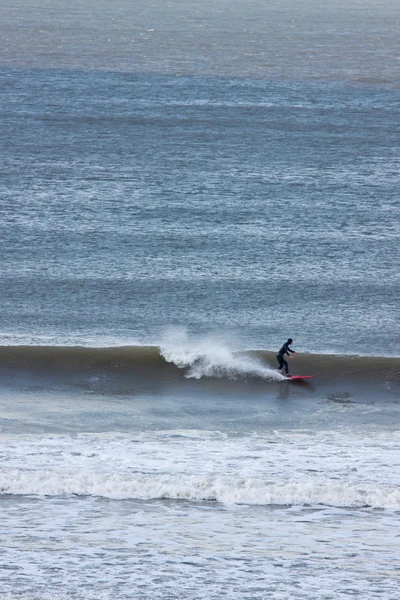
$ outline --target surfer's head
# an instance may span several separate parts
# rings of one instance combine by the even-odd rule
[[[290,337],[287,341],[288,344],[292,344],[293,343],[293,339],[291,338]]]

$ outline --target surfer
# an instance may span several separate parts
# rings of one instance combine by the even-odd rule
[[[277,358],[279,365],[278,371],[279,370],[280,372],[284,365],[285,367],[286,375],[289,376],[288,364],[286,360],[285,361],[284,356],[286,353],[289,357],[291,353],[297,353],[289,347],[293,342],[292,338],[289,338],[284,344],[279,351],[277,355]]]

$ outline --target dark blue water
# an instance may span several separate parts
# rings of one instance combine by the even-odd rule
[[[274,348],[289,334],[303,350],[371,354],[397,354],[399,303],[398,247],[400,234],[398,192],[399,92],[388,87],[343,82],[277,81],[208,77],[185,77],[2,68],[0,81],[1,135],[1,250],[0,327],[2,343],[86,343],[97,344],[159,341],[165,327],[180,325],[193,333],[216,332],[233,336],[240,346]]]

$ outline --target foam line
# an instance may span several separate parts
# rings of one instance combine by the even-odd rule
[[[132,474],[110,474],[90,472],[59,472],[51,470],[32,471],[15,469],[0,473],[0,494],[51,496],[68,495],[95,496],[118,500],[125,499],[165,499],[199,501],[216,501],[229,505],[237,504],[260,505],[315,505],[319,504],[340,507],[368,507],[384,509],[400,509],[400,489],[388,486],[358,485],[307,480],[290,483],[267,481],[257,478],[242,478],[201,475],[195,476]]]

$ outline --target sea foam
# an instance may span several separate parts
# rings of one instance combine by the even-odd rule
[[[190,336],[184,328],[175,328],[165,333],[160,347],[161,356],[168,362],[173,364],[182,369],[187,369],[185,377],[197,379],[204,377],[223,377],[231,379],[236,379],[250,377],[257,377],[267,380],[279,381],[285,379],[279,372],[266,365],[258,358],[242,353],[234,351],[225,343],[215,335]]]
[[[109,474],[96,472],[78,471],[59,472],[52,470],[40,470],[34,471],[13,469],[0,473],[0,490],[1,494],[51,496],[73,495],[82,496],[94,496],[118,500],[127,499],[137,499],[141,500],[160,499],[198,501],[215,501],[228,505],[238,504],[259,505],[327,505],[339,507],[365,507],[393,509],[400,509],[400,490],[392,486],[384,486],[345,484],[340,482],[307,480],[292,482],[282,482],[253,477],[229,477],[206,475],[195,475],[185,476],[165,474]]]

